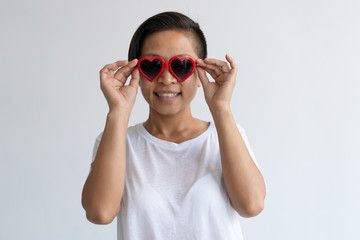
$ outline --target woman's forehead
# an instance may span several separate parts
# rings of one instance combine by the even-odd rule
[[[194,49],[193,43],[193,39],[186,34],[179,31],[173,30],[167,30],[165,31],[157,32],[150,35],[145,39],[141,52],[141,56],[159,56],[164,58],[171,56],[188,56],[192,57],[196,56]]]

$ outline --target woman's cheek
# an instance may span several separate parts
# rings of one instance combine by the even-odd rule
[[[146,101],[149,102],[150,98],[150,94],[149,93],[150,91],[149,86],[146,86],[149,84],[143,81],[145,80],[141,79],[140,80],[139,85],[143,96]]]

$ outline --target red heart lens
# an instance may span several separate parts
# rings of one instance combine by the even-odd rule
[[[167,63],[159,56],[156,56],[151,58],[147,57],[140,58],[138,64],[138,68],[141,74],[151,82],[158,78],[163,72],[166,66],[168,67],[172,75],[179,81],[185,81],[195,70],[195,62],[192,58],[186,57],[181,58],[176,56],[170,59]]]
[[[170,68],[173,73],[174,74],[180,79],[183,81],[193,73],[194,67],[194,63],[190,60],[186,59],[182,61],[179,59],[173,59],[170,64],[171,68]]]
[[[154,80],[162,73],[163,69],[163,64],[161,60],[159,59],[154,59],[151,61],[147,59],[145,59],[141,61],[139,66],[142,74],[149,79]]]

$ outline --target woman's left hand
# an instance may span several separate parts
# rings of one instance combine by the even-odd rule
[[[208,105],[211,112],[225,109],[230,111],[230,103],[233,90],[236,82],[237,66],[234,60],[228,55],[226,55],[226,60],[230,63],[230,68],[227,62],[215,59],[204,59],[206,60],[196,59],[198,74],[204,90],[205,99]],[[216,82],[210,82],[206,75],[207,71]]]

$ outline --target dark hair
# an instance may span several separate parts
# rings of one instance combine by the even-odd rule
[[[136,58],[139,59],[143,45],[145,39],[151,34],[162,31],[169,30],[178,30],[186,34],[190,34],[194,39],[195,44],[194,49],[197,53],[199,57],[203,59],[207,57],[207,46],[205,37],[203,33],[198,24],[188,17],[183,14],[176,12],[164,12],[153,16],[149,18],[144,22],[140,25],[134,34],[131,41],[128,54],[128,60],[130,61]]]

